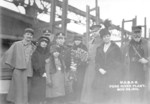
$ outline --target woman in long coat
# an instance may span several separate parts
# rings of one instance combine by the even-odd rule
[[[32,60],[33,76],[31,82],[30,100],[30,103],[34,104],[38,104],[42,102],[43,102],[43,101],[45,97],[46,81],[44,76],[45,70],[46,59],[48,59],[50,55],[49,48],[49,42],[50,42],[49,38],[45,37],[40,37],[37,44],[37,48],[36,49],[32,55],[31,62]]]
[[[70,82],[72,82],[72,92],[73,92],[71,97],[72,97],[73,100],[79,102],[81,98],[82,88],[83,88],[84,76],[86,71],[87,65],[88,54],[87,50],[88,51],[86,46],[84,45],[82,41],[82,37],[80,36],[75,36],[74,39],[74,44],[71,50],[71,59],[70,70],[69,75],[70,73],[69,78]]]
[[[46,81],[46,97],[48,102],[62,102],[63,98],[65,95],[65,72],[64,55],[65,49],[63,45],[65,40],[64,35],[63,33],[60,33],[56,34],[56,44],[52,45],[50,49],[51,53],[51,57],[50,55],[48,62],[47,60],[46,69],[46,76],[47,74]]]
[[[93,87],[95,91],[94,92],[94,99],[95,103],[103,103],[115,101],[120,97],[119,93],[116,88],[113,88],[110,86],[115,85],[119,85],[120,81],[121,81],[122,71],[121,65],[122,63],[122,57],[120,48],[115,43],[110,40],[110,32],[105,28],[100,31],[101,38],[103,39],[103,42],[97,49],[95,60],[95,66],[96,72],[95,79],[93,83]]]

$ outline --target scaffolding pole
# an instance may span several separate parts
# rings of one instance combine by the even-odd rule
[[[56,5],[56,0],[51,0],[51,7],[50,20],[50,29],[53,34],[54,32],[55,23],[55,19]]]
[[[63,0],[62,11],[62,31],[66,36],[67,31],[66,33],[67,23],[67,19],[68,5],[68,0]]]

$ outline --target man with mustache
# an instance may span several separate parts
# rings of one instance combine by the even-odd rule
[[[127,48],[126,56],[128,57],[129,67],[129,79],[131,83],[132,81],[131,85],[134,87],[131,87],[131,92],[130,90],[131,94],[130,92],[132,99],[131,97],[132,102],[140,102],[142,103],[145,97],[144,94],[145,89],[147,85],[146,84],[146,74],[148,71],[146,67],[148,67],[148,44],[147,40],[142,38],[141,36],[142,32],[141,30],[142,30],[141,26],[134,26],[133,28],[132,26],[133,35],[132,33],[131,39],[128,45],[128,50]],[[138,86],[142,86],[143,87],[138,87]]]

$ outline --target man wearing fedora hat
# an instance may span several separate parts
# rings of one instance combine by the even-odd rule
[[[27,104],[28,102],[28,89],[30,78],[30,76],[31,78],[33,73],[31,65],[31,56],[35,48],[34,44],[31,42],[34,34],[34,30],[31,28],[27,28],[24,30],[23,39],[23,40],[15,42],[13,44],[6,52],[3,58],[3,63],[7,66],[13,71],[12,75],[12,79],[10,83],[9,92],[8,90],[7,100],[14,103],[15,104]]]

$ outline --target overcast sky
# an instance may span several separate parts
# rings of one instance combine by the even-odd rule
[[[150,6],[149,0],[98,0],[98,6],[100,6],[100,18],[103,19],[109,19],[111,20],[113,24],[119,25],[121,26],[122,19],[129,20],[133,19],[136,15],[137,17],[137,25],[144,25],[144,17],[148,18],[147,19],[147,34],[150,27],[150,14],[149,12],[150,8],[149,4]],[[84,11],[86,11],[86,5],[89,5],[91,9],[92,8],[95,7],[95,0],[68,0],[70,5],[71,5],[80,9]],[[85,32],[85,26],[74,24],[73,23],[68,25],[68,29],[73,31],[77,31],[77,32],[81,33]],[[6,6],[8,8],[14,9],[16,11],[21,10],[21,12],[24,12],[23,9],[19,8],[19,9],[14,6],[7,3],[3,2],[3,0],[0,2],[0,6]],[[125,23],[125,29],[130,30],[131,30],[131,23]],[[46,16],[42,15],[43,16],[38,16],[41,18],[45,20],[49,20],[50,19]]]
[[[148,0],[98,0],[98,6],[100,6],[100,18],[105,19],[109,18],[108,19],[112,20],[112,24],[113,23],[117,25],[121,25],[122,21],[122,19],[129,20],[133,19],[136,15],[137,17],[137,25],[144,25],[144,19],[146,16],[147,20],[147,31],[150,27],[150,12],[149,14],[150,6],[150,1]],[[95,0],[69,0],[70,4],[76,6],[81,9],[85,11],[86,9],[85,5],[90,5],[90,9],[91,8],[95,7]],[[131,23],[125,23],[125,29],[131,30]]]

